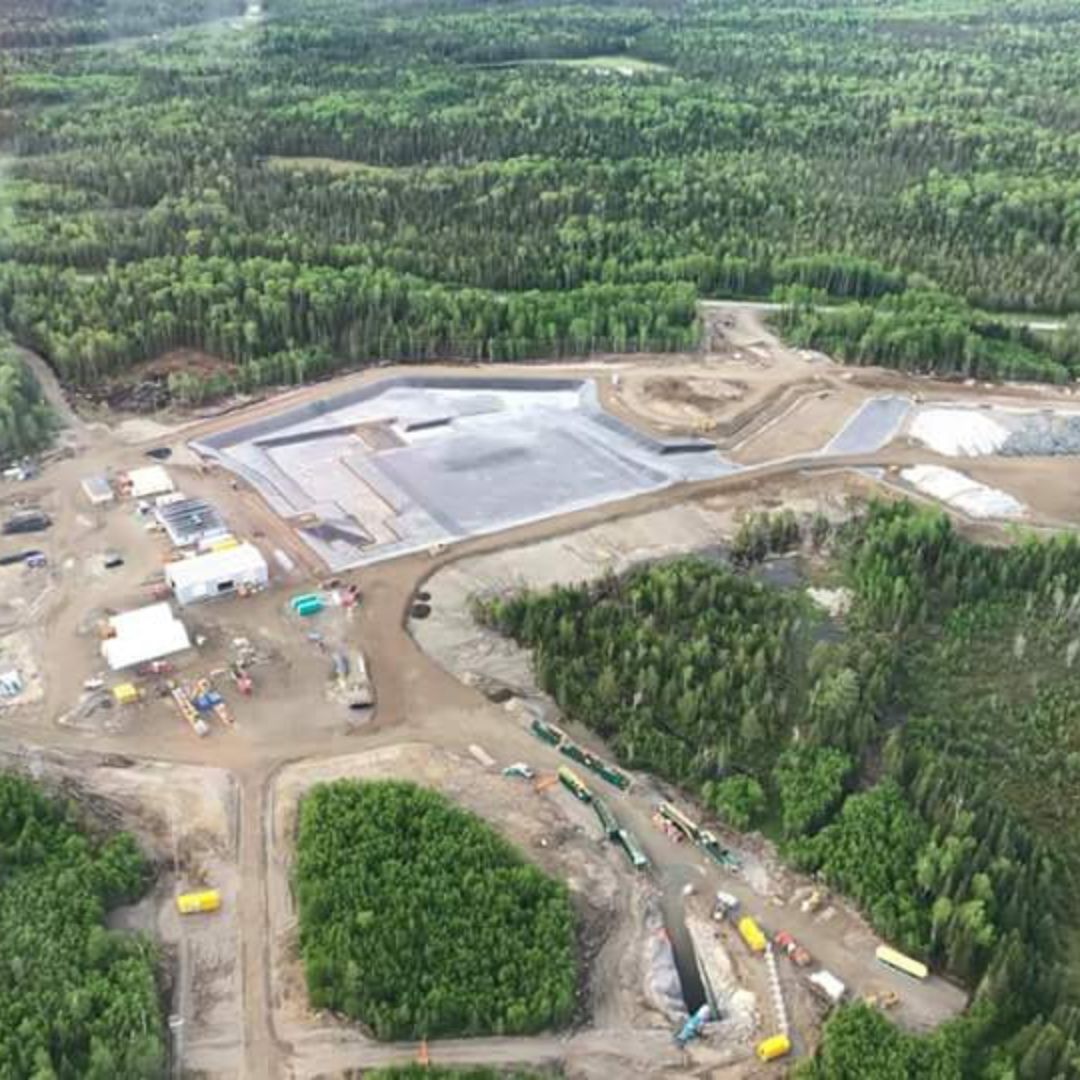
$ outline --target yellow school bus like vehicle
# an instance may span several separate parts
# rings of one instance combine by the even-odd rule
[[[745,916],[738,921],[737,928],[747,946],[753,953],[763,953],[766,947],[767,941],[764,933],[753,918]]]
[[[177,906],[180,914],[191,914],[217,911],[222,901],[218,890],[206,890],[197,892],[188,893],[177,896]]]
[[[791,1045],[789,1037],[783,1034],[777,1034],[762,1041],[757,1045],[756,1054],[760,1061],[765,1062],[775,1060],[788,1054],[791,1050]]]
[[[928,967],[923,963],[907,956],[885,945],[879,945],[876,950],[876,959],[883,964],[910,976],[921,980],[927,978],[929,971]]]

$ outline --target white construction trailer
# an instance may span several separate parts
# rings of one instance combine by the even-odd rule
[[[165,564],[165,577],[179,604],[183,606],[219,596],[229,595],[238,591],[259,590],[268,584],[268,566],[260,551],[249,542]]]

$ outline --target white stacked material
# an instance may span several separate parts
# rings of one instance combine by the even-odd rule
[[[102,653],[112,670],[118,670],[155,660],[189,648],[191,644],[186,628],[174,615],[168,602],[162,602],[114,616],[109,621],[112,636],[102,642]]]
[[[911,425],[910,436],[931,449],[946,456],[977,456],[996,453],[1011,435],[1009,429],[985,413],[967,408],[930,407],[920,409]]]
[[[168,493],[174,491],[174,484],[166,469],[160,465],[153,465],[130,471],[128,476],[131,486],[131,493],[134,498],[148,498],[152,496]]]
[[[902,479],[917,489],[956,508],[972,518],[1014,518],[1025,516],[1025,507],[1011,495],[983,484],[955,470],[943,466],[923,465],[903,469],[900,475]]]

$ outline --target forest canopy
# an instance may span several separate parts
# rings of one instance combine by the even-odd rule
[[[40,450],[48,445],[55,429],[56,418],[43,397],[39,384],[10,342],[0,336],[0,463]]]
[[[107,931],[103,921],[110,908],[139,899],[150,879],[150,870],[130,834],[117,834],[100,843],[80,829],[69,806],[44,795],[30,781],[0,773],[0,1040],[0,1075],[45,1080],[155,1080],[165,1075],[166,1053],[161,997],[157,981],[158,957],[151,943],[132,934]]]
[[[1080,311],[1080,193],[1075,88],[1080,82],[1080,10],[1060,0],[946,0],[933,6],[827,0],[627,5],[561,2],[451,5],[438,0],[267,0],[263,16],[244,17],[242,0],[15,0],[0,16],[0,317],[20,342],[42,351],[65,379],[88,387],[170,347],[199,347],[235,364],[187,395],[314,378],[344,364],[391,358],[521,359],[606,350],[686,349],[697,341],[694,300],[712,296],[769,297],[806,289],[822,302],[854,301],[842,324],[791,328],[855,360],[982,375],[1058,378],[1077,364],[980,311]]]
[[[852,606],[842,625],[825,634],[798,589],[783,591],[717,564],[692,558],[643,567],[587,585],[489,599],[476,605],[480,617],[531,648],[538,681],[569,715],[604,735],[623,764],[650,769],[692,791],[732,828],[746,825],[729,791],[756,783],[778,820],[786,858],[853,898],[888,941],[963,980],[973,990],[973,1013],[928,1043],[893,1035],[880,1060],[894,1062],[880,1075],[915,1076],[898,1062],[925,1062],[931,1076],[1001,1077],[1010,1062],[1029,1080],[1075,1075],[1080,1047],[1075,945],[1080,922],[1073,884],[1080,861],[1080,667],[1080,542],[1073,533],[991,547],[965,540],[943,514],[902,503],[872,503],[827,539],[822,572],[852,590]],[[813,1078],[861,1077],[859,1049],[872,1041],[875,1021],[859,1014],[832,1024]],[[741,532],[733,551],[743,561],[826,534],[781,515],[756,515]]]
[[[567,1023],[574,1009],[577,972],[574,918],[566,888],[523,861],[516,851],[476,817],[454,807],[438,794],[407,783],[340,781],[316,786],[301,803],[295,879],[300,915],[300,944],[312,1007],[335,1009],[370,1026],[379,1038],[394,1039],[456,1035],[524,1034]]]

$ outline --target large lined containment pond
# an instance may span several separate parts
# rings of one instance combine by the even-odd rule
[[[291,520],[305,541],[335,570],[462,538],[487,533],[685,481],[724,475],[736,467],[722,458],[711,443],[697,438],[659,440],[627,425],[604,410],[592,380],[528,378],[397,377],[375,382],[222,432],[195,443],[194,448],[250,481],[280,515]]]

